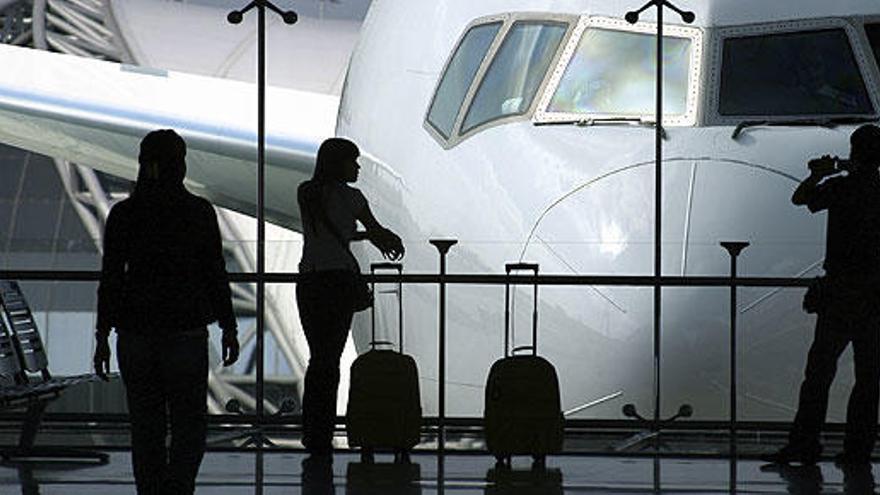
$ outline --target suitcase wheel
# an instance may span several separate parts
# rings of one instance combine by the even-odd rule
[[[511,469],[511,456],[495,455],[496,462],[495,469]]]
[[[373,451],[371,448],[362,448],[360,454],[362,464],[375,464],[375,459]]]

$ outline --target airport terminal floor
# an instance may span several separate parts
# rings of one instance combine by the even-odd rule
[[[581,431],[567,435],[565,453],[547,458],[546,470],[531,470],[531,458],[515,456],[511,470],[496,471],[493,458],[481,449],[477,438],[458,437],[442,457],[431,444],[421,444],[413,454],[411,465],[393,465],[391,454],[377,454],[374,465],[363,464],[356,450],[337,448],[332,466],[302,464],[305,454],[293,438],[274,438],[287,446],[258,452],[251,448],[211,448],[206,455],[198,477],[196,493],[202,495],[240,494],[329,495],[383,494],[495,494],[632,493],[693,494],[732,493],[781,493],[804,494],[835,493],[862,494],[874,493],[874,481],[880,474],[880,464],[876,456],[874,465],[848,469],[836,466],[831,458],[840,448],[840,436],[831,432],[823,438],[827,454],[816,466],[779,468],[758,461],[759,454],[778,447],[784,439],[780,431],[751,432],[738,435],[736,461],[730,462],[728,437],[721,432],[679,430],[662,434],[660,439],[634,444],[621,453],[613,450],[631,439],[634,431]],[[6,463],[0,466],[0,494],[135,494],[129,450],[118,443],[126,436],[121,430],[109,436],[104,429],[97,435],[108,441],[104,451],[110,454],[108,464],[57,462]],[[96,434],[86,430],[65,434],[60,428],[46,436],[53,444],[94,445]],[[1,437],[5,447],[14,434],[11,424],[4,424]]]

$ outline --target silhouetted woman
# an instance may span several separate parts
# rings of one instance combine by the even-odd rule
[[[360,166],[356,161],[360,153],[353,141],[333,137],[323,142],[318,151],[313,177],[299,186],[298,199],[303,224],[304,246],[299,268],[302,278],[295,289],[301,322],[310,350],[310,358],[306,374],[303,402],[303,443],[314,460],[331,460],[340,359],[353,317],[353,297],[359,268],[349,249],[350,241],[369,240],[387,259],[398,260],[404,255],[404,248],[398,236],[378,223],[362,193],[348,184],[357,181]],[[360,222],[366,230],[357,232],[356,221]]]
[[[106,380],[110,364],[109,334],[114,327],[118,334],[117,346],[118,364],[125,387],[131,423],[132,463],[138,495],[189,495],[193,493],[197,474],[205,451],[208,362],[208,325],[217,320],[221,328],[224,364],[228,366],[237,360],[239,352],[237,330],[216,213],[209,202],[189,192],[184,188],[186,143],[174,130],[163,129],[148,133],[141,141],[137,182],[132,196],[115,204],[109,214],[105,229],[101,280],[99,288],[94,364],[97,374]],[[168,419],[172,428],[170,446],[166,446]]]

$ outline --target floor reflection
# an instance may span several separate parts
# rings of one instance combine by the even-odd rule
[[[74,476],[86,474],[86,470],[105,465],[101,463],[87,462],[67,462],[63,460],[45,460],[33,462],[10,462],[6,461],[0,462],[0,466],[5,469],[17,473],[17,479],[20,492],[8,488],[7,484],[0,480],[0,493],[6,494],[19,493],[23,495],[38,495],[42,494],[40,479],[47,471],[62,475]]]
[[[809,495],[818,495],[822,493],[823,487],[823,477],[819,465],[800,466],[771,464],[760,466],[760,471],[768,473],[777,473],[786,484],[788,494]]]
[[[527,459],[514,460],[512,468],[496,469],[493,457],[475,452],[445,455],[442,459],[435,454],[426,452],[413,455],[411,464],[394,464],[388,458],[372,464],[362,463],[357,452],[338,451],[332,463],[303,462],[305,455],[299,451],[269,451],[259,457],[254,451],[208,452],[198,478],[197,495],[417,495],[502,495],[545,495],[593,493],[650,493],[671,494],[694,493],[783,493],[798,494],[841,493],[860,495],[876,493],[875,480],[880,473],[880,465],[837,466],[829,458],[812,467],[791,467],[767,466],[756,460],[740,459],[734,465],[736,476],[731,476],[730,460],[723,457],[696,458],[667,456],[569,455],[548,457],[546,470],[532,469]],[[107,465],[65,466],[54,463],[31,463],[24,465],[0,465],[0,494],[122,495],[135,493],[129,451],[115,451]]]
[[[374,463],[352,462],[347,465],[345,495],[371,495],[376,494],[401,495],[422,495],[421,478],[421,466],[416,463]]]
[[[805,495],[820,494],[826,491],[820,465],[804,466],[788,466],[772,464],[767,464],[760,467],[760,471],[766,473],[776,473],[786,483],[786,489],[789,494]],[[848,495],[866,495],[875,493],[875,483],[872,464],[858,464],[854,465],[840,465],[834,466],[843,473],[842,492]]]
[[[305,458],[301,464],[302,469],[301,478],[301,493],[304,495],[335,495],[333,464],[325,460],[317,460],[313,458]]]
[[[842,468],[844,476],[844,492],[849,495],[862,494],[871,494],[875,493],[875,481],[872,470],[873,468],[871,464],[859,464],[852,466],[845,466]]]
[[[484,491],[485,495],[563,495],[563,476],[560,469],[549,468],[520,470],[507,468],[491,468],[486,475],[487,486]]]

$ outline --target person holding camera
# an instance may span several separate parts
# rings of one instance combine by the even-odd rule
[[[351,241],[369,240],[387,259],[400,260],[405,252],[401,239],[395,233],[379,224],[373,215],[363,194],[357,189],[348,185],[357,181],[360,167],[357,162],[360,152],[356,144],[344,138],[331,138],[324,141],[319,148],[312,178],[299,186],[297,197],[302,220],[304,244],[299,269],[301,278],[296,288],[296,296],[302,327],[308,343],[310,357],[306,373],[303,400],[303,443],[310,455],[308,463],[331,463],[332,444],[340,361],[357,302],[359,286],[364,281],[358,276],[360,269],[348,246]],[[366,230],[357,232],[356,221],[360,222]]]
[[[822,451],[818,438],[827,413],[829,390],[835,375],[838,359],[849,344],[853,346],[855,382],[848,400],[844,450],[834,458],[840,466],[869,463],[877,434],[878,404],[880,395],[880,270],[880,127],[865,124],[852,132],[850,160],[842,160],[826,155],[809,162],[810,175],[799,184],[792,197],[794,205],[805,205],[812,213],[827,210],[826,255],[823,265],[826,275],[805,301],[805,307],[816,312],[818,316],[814,339],[808,354],[805,375],[800,390],[798,409],[786,445],[780,450],[764,458],[769,462],[814,464]]]

